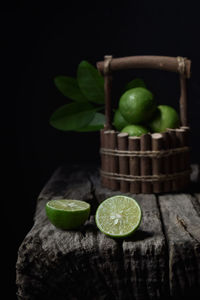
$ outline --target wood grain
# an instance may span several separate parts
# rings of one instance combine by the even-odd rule
[[[200,195],[193,190],[195,197],[188,194],[172,194],[162,195],[157,198],[153,195],[138,195],[128,194],[136,199],[141,206],[143,213],[143,219],[140,227],[133,236],[125,240],[116,240],[106,236],[98,230],[95,224],[94,216],[99,203],[111,196],[122,193],[117,191],[113,191],[101,187],[99,172],[96,167],[84,166],[60,167],[53,175],[39,195],[34,221],[34,225],[21,244],[18,254],[16,280],[18,291],[18,299],[32,300],[39,299],[47,300],[81,299],[85,298],[90,299],[129,299],[180,299],[191,299],[193,292],[200,292],[200,250],[199,246],[200,238]],[[79,199],[89,202],[92,207],[91,217],[79,230],[69,231],[60,230],[54,227],[48,220],[45,213],[45,204],[49,199],[64,198]],[[193,174],[193,178],[198,187],[197,176]]]
[[[162,231],[162,226],[160,218],[160,214],[158,209],[155,195],[135,195],[134,197],[138,202],[142,208],[143,216],[142,222],[140,228],[133,237],[127,240],[124,240],[122,245],[123,249],[124,262],[126,285],[130,287],[132,286],[135,288],[129,290],[129,299],[165,299],[169,296],[168,277],[168,267],[166,258],[167,250],[165,242],[165,238]]]
[[[185,297],[190,297],[196,293],[200,286],[200,217],[193,204],[194,198],[188,194],[170,194],[159,196],[159,203],[163,221],[164,230],[168,244],[169,254],[169,280],[171,295],[176,298]]]

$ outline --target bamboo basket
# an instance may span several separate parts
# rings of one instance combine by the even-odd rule
[[[136,194],[139,193],[156,193],[175,192],[185,190],[189,184],[190,180],[189,146],[188,142],[189,130],[187,118],[187,104],[186,81],[190,76],[191,61],[187,58],[179,57],[153,56],[135,56],[120,58],[112,58],[112,56],[105,56],[103,61],[97,63],[97,68],[104,76],[105,110],[105,117],[106,119],[104,127],[100,133],[100,142],[101,146],[100,150],[101,158],[101,182],[103,186],[113,190],[119,190],[124,193],[129,192]],[[140,137],[131,137],[126,133],[120,133],[112,128],[112,118],[111,114],[112,110],[111,96],[112,84],[112,72],[114,71],[131,68],[149,68],[175,72],[179,73],[180,81],[180,98],[179,102],[180,108],[180,117],[181,127],[174,129],[168,129],[162,133],[145,134]]]

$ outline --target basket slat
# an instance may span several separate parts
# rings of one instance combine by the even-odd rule
[[[113,173],[118,173],[119,171],[119,166],[118,157],[116,156],[111,156],[109,160],[110,162],[110,172]],[[113,150],[117,148],[117,131],[116,133],[113,129],[111,132],[110,130],[109,141],[109,149],[113,149]],[[119,188],[119,182],[117,180],[113,179],[111,179],[110,184],[110,189],[114,190],[118,190]]]
[[[125,174],[125,175],[129,174],[129,161],[128,157],[123,156],[119,156],[119,173],[121,174]],[[128,134],[126,133],[119,133],[117,137],[118,137],[118,149],[121,150],[128,150]],[[129,192],[129,182],[124,180],[121,180],[120,183],[120,191],[123,192]]]
[[[179,160],[178,158],[180,154],[173,154],[172,153],[170,162],[171,166],[171,172],[173,173],[177,173],[179,170]],[[178,143],[176,134],[176,130],[172,129],[168,129],[170,140],[170,148],[172,149],[178,147]],[[172,182],[172,187],[171,185],[172,191],[176,191],[179,190],[179,179],[173,179]]]
[[[155,157],[153,158],[152,159],[152,174],[154,175],[158,175],[162,174],[163,166],[163,158],[161,157]],[[152,150],[154,151],[158,151],[163,149],[163,138],[162,134],[156,133],[155,133],[151,135],[152,137]],[[158,182],[153,183],[153,191],[156,193],[161,193],[163,190],[163,182],[158,181]]]
[[[151,159],[152,158],[146,157],[141,157],[141,176],[151,175],[152,174]],[[141,136],[141,149],[142,151],[151,150],[151,135],[149,134],[145,134]],[[142,181],[141,186],[141,192],[144,193],[152,193],[152,184],[153,183],[149,182]]]
[[[140,158],[135,156],[133,156],[129,158],[129,163],[130,175],[140,176]],[[131,136],[130,135],[128,140],[129,142],[129,150],[132,151],[139,151],[140,149],[140,137]],[[141,191],[141,184],[139,181],[135,181],[130,183],[130,192],[133,193],[140,193]]]
[[[167,156],[163,158],[164,162],[162,163],[164,164],[163,169],[164,174],[170,174],[171,172],[170,158],[171,157]],[[165,150],[168,150],[170,147],[170,141],[169,132],[165,131],[167,132],[162,133],[163,139],[163,144],[164,144],[163,146]],[[169,180],[165,180],[167,181],[164,181],[163,187],[163,191],[166,192],[170,192],[171,188],[171,186],[172,182]]]

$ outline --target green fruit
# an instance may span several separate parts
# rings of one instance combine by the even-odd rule
[[[73,200],[63,199],[59,200],[52,200],[46,203],[46,214],[52,224],[59,228],[64,229],[73,229],[77,228],[83,224],[88,219],[90,212],[90,204],[86,202],[78,200]]]
[[[179,125],[179,117],[176,111],[173,107],[165,105],[159,105],[157,108],[157,110],[154,118],[148,124],[152,132],[163,132],[168,128],[177,128]]]
[[[129,125],[125,127],[124,127],[121,132],[125,132],[129,134],[129,136],[142,136],[140,135],[145,134],[149,132],[148,128],[144,127],[146,126],[138,125]]]
[[[119,108],[122,115],[128,123],[135,124],[140,124],[145,122],[151,119],[156,109],[156,103],[153,95],[150,91],[143,87],[139,87],[128,90],[121,97],[119,101]]]
[[[139,226],[141,221],[142,215],[141,209],[138,203],[132,198],[125,196],[121,195],[117,195],[103,201],[97,209],[95,218],[97,226],[101,232],[109,236],[114,237],[124,237],[128,236],[134,232]]]
[[[124,118],[120,112],[119,109],[117,109],[114,114],[113,123],[113,124],[118,131],[122,131],[120,130],[122,129],[129,124]]]

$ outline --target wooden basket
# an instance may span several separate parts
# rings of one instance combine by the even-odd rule
[[[101,147],[100,151],[101,155],[101,180],[103,186],[113,190],[120,190],[121,192],[142,193],[153,193],[174,192],[186,189],[190,180],[189,148],[188,141],[189,128],[187,121],[187,112],[186,79],[190,77],[190,73],[191,61],[186,58],[180,57],[150,56],[136,56],[112,59],[112,56],[105,56],[103,61],[97,63],[98,70],[104,75],[105,111],[106,122],[104,127],[101,131]],[[167,129],[164,133],[145,134],[140,137],[131,137],[126,133],[120,133],[112,129],[111,111],[112,113],[111,97],[112,71],[130,68],[150,68],[170,71],[179,73],[180,77],[180,115],[181,127],[176,129]]]

